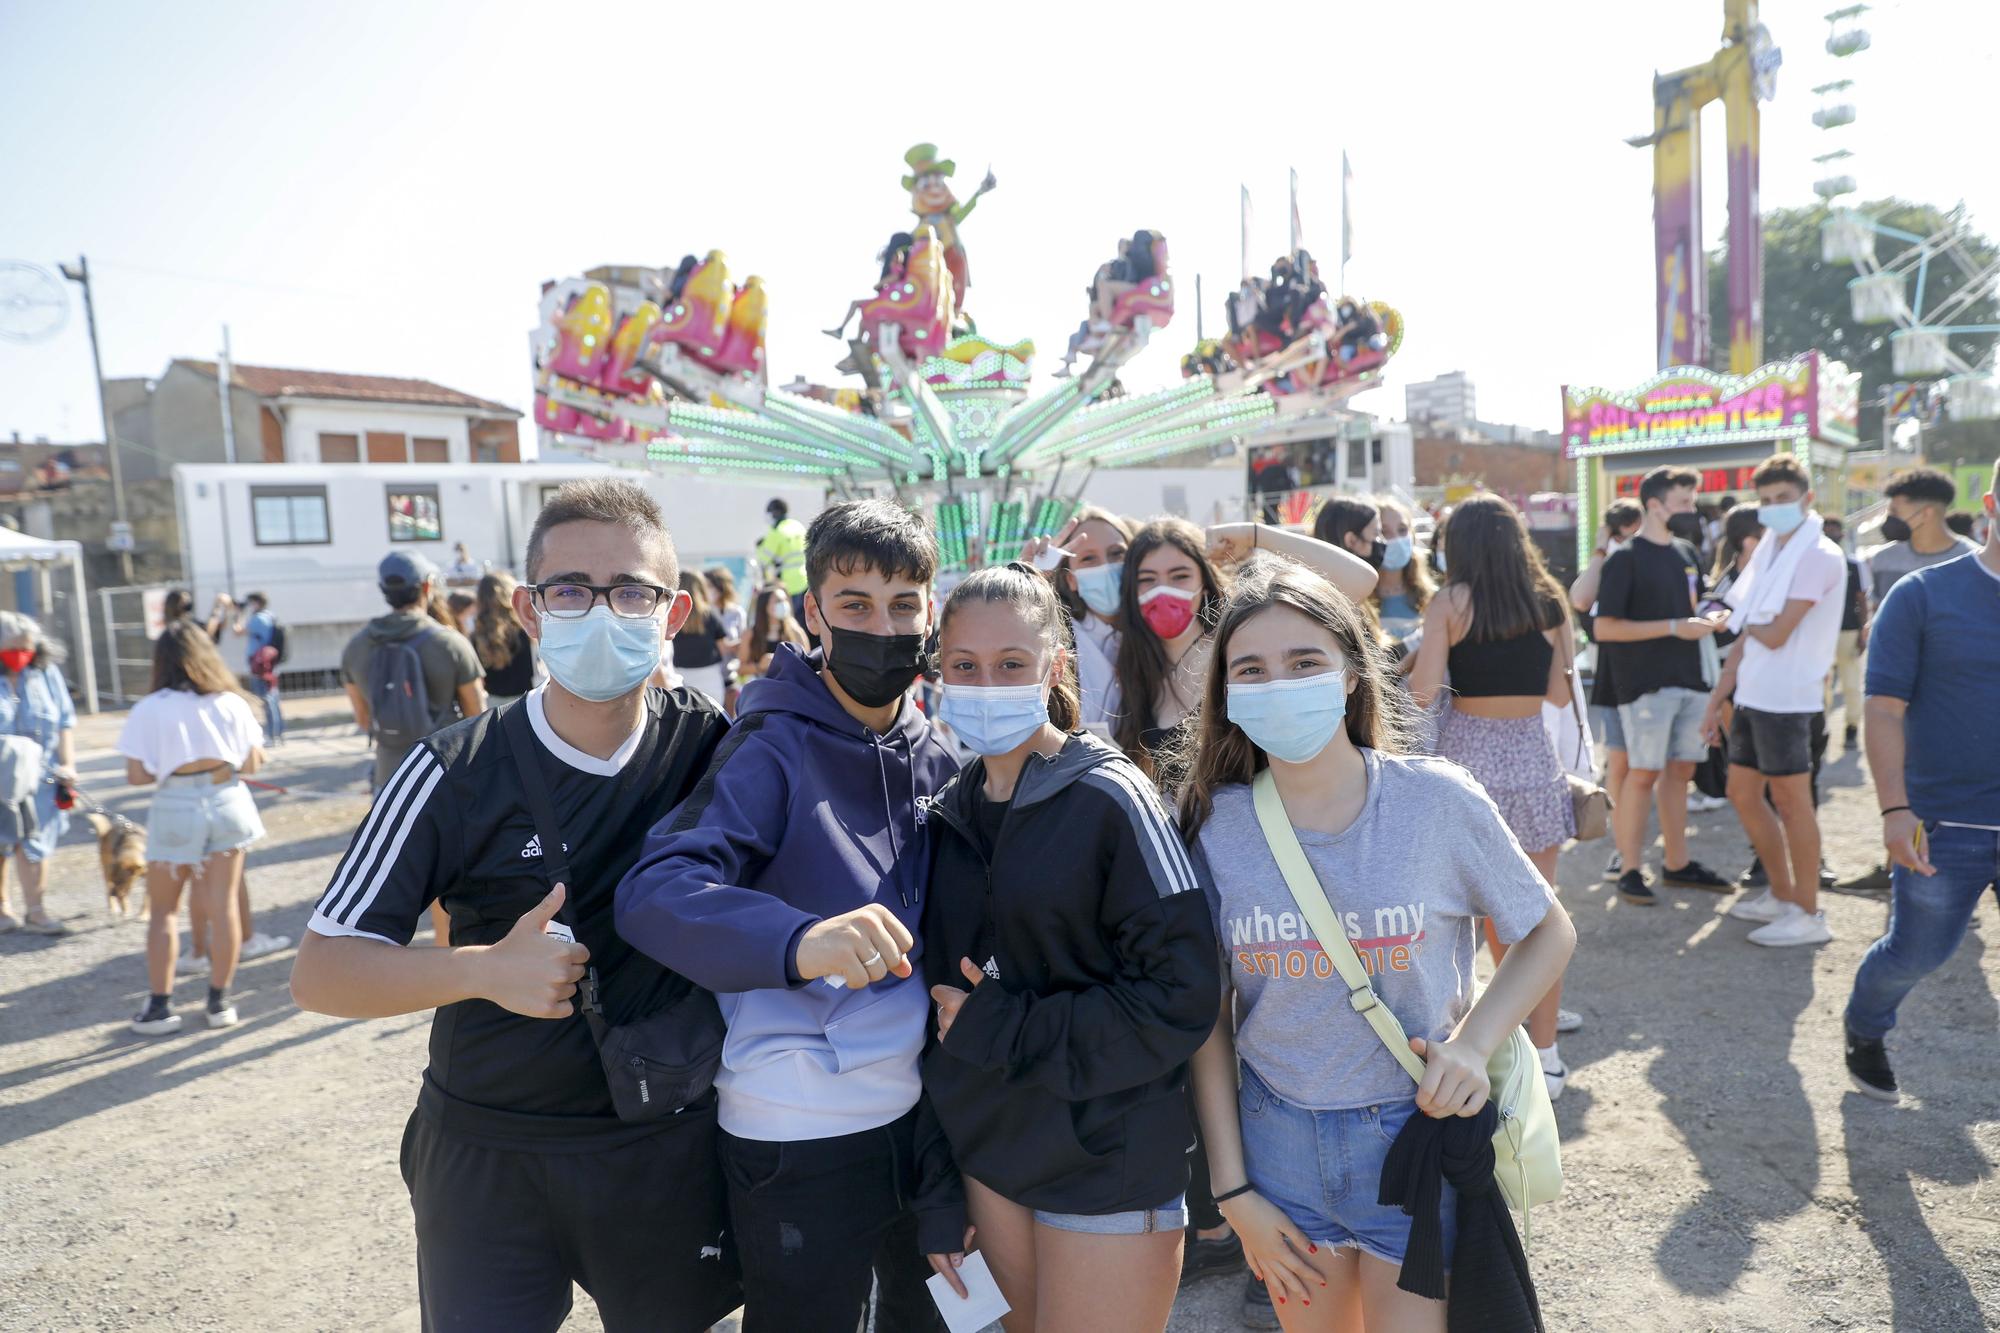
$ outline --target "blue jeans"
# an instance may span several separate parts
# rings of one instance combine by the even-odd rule
[[[1917,983],[1946,962],[1963,938],[1981,895],[1995,885],[2000,873],[2000,832],[1939,825],[1926,821],[1927,857],[1938,873],[1928,878],[1899,865],[1893,870],[1891,914],[1887,933],[1875,942],[1860,964],[1846,1011],[1846,1026],[1863,1039],[1881,1039],[1895,1026],[1897,1007]]]
[[[275,744],[283,740],[285,727],[280,702],[281,691],[253,675],[250,679],[251,690],[263,701],[266,718],[266,730],[268,743]]]

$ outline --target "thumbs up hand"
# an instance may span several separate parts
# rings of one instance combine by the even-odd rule
[[[523,915],[500,943],[481,949],[482,981],[479,994],[514,1013],[533,1018],[562,1019],[575,1012],[572,1001],[589,959],[587,947],[547,933],[547,928],[566,899],[566,887],[559,883],[538,903]]]

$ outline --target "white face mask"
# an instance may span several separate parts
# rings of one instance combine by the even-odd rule
[[[1614,540],[1607,544],[1606,551],[1607,556],[1630,549],[1631,541],[1627,540]]]

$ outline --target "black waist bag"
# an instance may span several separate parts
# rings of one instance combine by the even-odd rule
[[[727,1028],[713,994],[690,983],[656,1012],[634,1021],[613,1026],[605,1019],[597,970],[589,967],[576,999],[592,1034],[617,1115],[625,1122],[644,1122],[671,1117],[709,1092],[720,1065]],[[566,901],[557,919],[565,918],[576,890],[567,860],[566,848],[541,777],[531,759],[535,743],[523,700],[507,708],[508,741],[541,843],[543,872],[550,884],[566,884]]]

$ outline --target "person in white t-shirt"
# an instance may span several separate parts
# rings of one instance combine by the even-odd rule
[[[1723,731],[1723,709],[1734,707],[1727,726],[1728,794],[1768,877],[1769,889],[1739,899],[1728,911],[1732,917],[1761,923],[1748,939],[1766,947],[1823,943],[1833,938],[1817,905],[1821,843],[1811,785],[1813,721],[1823,708],[1823,684],[1834,663],[1844,605],[1846,566],[1842,551],[1822,534],[1823,521],[1811,509],[1813,491],[1801,461],[1781,453],[1762,465],[1753,476],[1765,538],[1727,598],[1734,610],[1729,628],[1741,635],[1731,647],[1707,707],[1702,729],[1712,742]]]
[[[170,1008],[176,960],[176,920],[182,889],[189,884],[203,903],[210,968],[206,1021],[211,1029],[235,1025],[238,1016],[227,995],[239,960],[238,892],[246,849],[266,835],[254,803],[240,778],[262,765],[264,732],[204,628],[182,618],[166,625],[155,645],[151,692],[134,707],[119,736],[118,749],[127,759],[127,779],[134,785],[158,784],[147,824],[149,926],[147,939],[148,1003],[129,1025],[144,1036],[177,1032],[183,1020]]]

